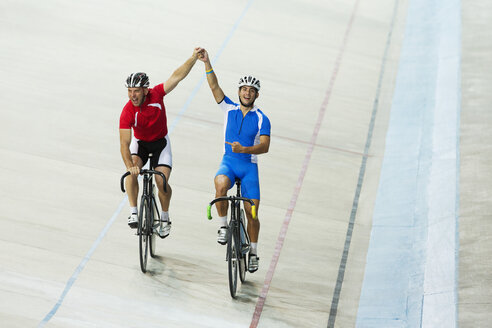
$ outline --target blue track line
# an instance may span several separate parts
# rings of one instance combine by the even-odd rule
[[[97,239],[94,243],[91,248],[82,260],[68,281],[60,297],[55,305],[49,313],[45,317],[37,327],[43,327],[55,314],[65,298],[74,283],[80,274],[107,232],[114,222],[118,216],[126,202],[129,197],[125,196],[119,205],[117,209],[104,228]]]
[[[381,62],[380,71],[375,98],[373,104],[370,123],[369,124],[365,147],[359,172],[358,181],[353,201],[352,208],[341,260],[339,266],[338,274],[332,300],[327,327],[331,328],[335,327],[335,324],[342,287],[352,238],[360,196],[364,179],[368,156],[372,141],[373,132],[379,106],[379,101],[387,60],[392,38],[396,18],[399,7],[399,0],[395,0],[391,21],[386,41],[383,57]]]
[[[220,48],[213,59],[212,58],[211,64],[214,65],[220,56],[232,37],[249,8],[254,0],[250,0],[247,4],[240,16],[236,21]],[[200,89],[205,80],[206,76],[204,74],[200,80],[192,91],[192,93],[183,106],[176,117],[171,124],[169,130],[171,134],[174,128],[179,122],[188,108],[190,104]]]
[[[460,55],[461,38],[460,0],[413,0],[409,3],[405,34],[403,42],[386,140],[385,151],[373,217],[371,236],[356,322],[356,327],[456,327],[457,309],[457,272],[459,191],[458,187],[459,175]]]
[[[90,249],[67,282],[64,289],[57,302],[51,310],[39,324],[38,327],[44,327],[56,313],[62,304],[66,296],[98,246],[122,210],[127,201],[127,196],[125,196],[118,206],[118,207]],[[205,80],[205,74],[197,84],[176,117],[171,124],[169,128],[169,133],[170,135],[180,121],[186,111],[188,110],[189,106],[203,84]],[[249,0],[241,14],[234,24],[228,35],[227,35],[215,57],[213,58],[212,63],[213,65],[218,60],[221,54],[226,47],[254,0]]]

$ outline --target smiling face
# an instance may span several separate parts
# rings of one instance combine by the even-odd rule
[[[254,106],[254,102],[259,95],[258,91],[254,87],[248,86],[243,86],[239,88],[238,93],[239,99],[241,103],[242,106],[250,108]]]
[[[138,107],[142,105],[148,92],[148,88],[144,88],[138,87],[140,88],[128,88],[128,96],[133,105]]]

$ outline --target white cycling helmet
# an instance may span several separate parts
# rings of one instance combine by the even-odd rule
[[[240,78],[238,85],[239,89],[240,88],[243,86],[249,86],[254,87],[258,92],[260,89],[260,80],[256,79],[254,76],[248,75],[250,76],[245,76]]]
[[[136,72],[138,73],[133,73],[129,75],[126,81],[125,86],[128,88],[132,88],[139,87],[148,88],[149,86],[149,79],[147,75],[145,73],[141,72]]]

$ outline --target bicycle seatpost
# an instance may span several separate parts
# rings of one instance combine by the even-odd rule
[[[149,170],[153,170],[154,169],[152,160],[153,154],[151,151],[148,155],[149,165]]]
[[[241,190],[240,186],[241,188],[241,180],[239,178],[235,178],[235,182],[237,187],[237,196],[240,197],[241,195],[240,190]]]

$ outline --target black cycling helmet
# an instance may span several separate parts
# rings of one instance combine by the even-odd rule
[[[126,81],[125,86],[128,88],[136,88],[140,87],[147,88],[149,87],[149,79],[146,73],[140,72],[136,72],[138,73],[133,73],[129,75]]]
[[[240,78],[238,85],[239,89],[240,88],[243,86],[251,86],[255,88],[258,92],[260,89],[260,80],[251,75],[249,76],[245,76]]]

